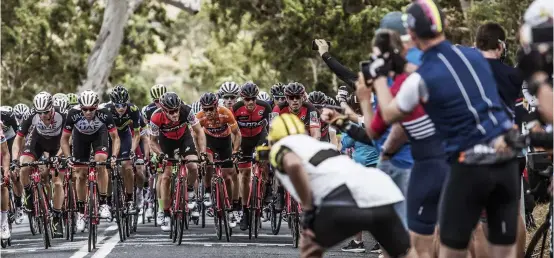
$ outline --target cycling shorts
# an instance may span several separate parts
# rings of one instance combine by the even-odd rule
[[[232,152],[232,140],[230,135],[223,137],[214,137],[207,134],[206,135],[207,152],[214,154],[217,154],[217,160],[226,160],[231,158]],[[233,164],[231,161],[220,166],[223,168],[232,168]]]
[[[25,141],[25,144],[23,149],[22,156],[33,156],[34,160],[38,160],[43,154],[45,152],[49,153],[49,157],[55,157],[60,147],[60,137],[49,137],[47,138],[39,134],[37,130],[33,130],[27,137]]]
[[[119,137],[120,145],[119,153],[118,154],[118,158],[127,158],[130,156],[130,152],[132,147],[132,135],[130,131],[129,130],[121,131],[117,131]],[[108,153],[112,153],[112,145],[111,138],[108,138],[109,142],[109,144]]]
[[[197,155],[197,153],[193,138],[189,130],[182,135],[182,137],[176,140],[167,138],[162,134],[159,135],[159,144],[161,148],[162,152],[172,157],[173,157],[176,152],[179,152],[182,157],[185,157],[189,155]]]
[[[445,158],[438,157],[429,159],[415,161],[411,171],[406,197],[407,207],[407,222],[409,230],[422,235],[431,235],[434,233],[436,224],[438,219],[438,209],[442,188],[447,175],[450,170],[450,166]]]
[[[478,221],[482,210],[486,210],[487,214],[489,233],[489,240],[492,244],[501,245],[510,245],[515,243],[518,223],[520,186],[520,174],[516,158],[501,163],[488,165],[475,165],[461,164],[455,161],[451,164],[451,169],[442,192],[439,218],[441,243],[452,249],[463,249],[467,248],[474,227]]]
[[[104,124],[98,131],[91,135],[81,134],[78,130],[74,129],[72,132],[72,144],[73,142],[72,155],[76,161],[81,162],[89,162],[91,155],[104,154],[110,156],[108,152],[109,140],[108,141],[109,135],[107,129]],[[91,153],[92,150],[95,153]]]
[[[410,238],[392,204],[368,208],[359,208],[346,184],[338,187],[326,196],[318,208],[313,227],[316,242],[321,246],[325,248],[329,248],[352,236],[361,231],[369,231],[380,245],[390,256],[395,257],[407,254],[410,248]]]
[[[263,132],[255,136],[251,137],[242,137],[241,142],[241,146],[242,156],[239,162],[239,168],[247,168],[251,167],[252,163],[252,158],[256,147],[265,144],[263,143],[267,144],[267,134],[264,130]]]

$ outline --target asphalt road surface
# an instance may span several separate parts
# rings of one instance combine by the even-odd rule
[[[221,257],[232,258],[261,257],[265,258],[274,257],[299,257],[298,249],[292,247],[292,238],[285,222],[283,222],[279,235],[272,235],[269,222],[263,223],[261,232],[257,239],[248,240],[248,231],[241,231],[238,226],[233,231],[231,242],[225,242],[225,236],[219,241],[215,234],[215,229],[212,218],[207,217],[206,228],[193,224],[189,226],[189,230],[185,230],[181,246],[174,244],[169,238],[169,233],[164,232],[158,227],[154,227],[154,223],[139,224],[137,231],[124,241],[120,243],[115,222],[109,222],[102,220],[98,230],[98,244],[92,252],[88,253],[88,231],[76,233],[74,242],[69,242],[64,239],[54,239],[50,248],[45,251],[41,235],[32,236],[27,219],[20,225],[13,225],[12,236],[12,245],[0,251],[1,257],[10,258],[61,258],[65,257],[78,258],[88,257],[97,258],[108,257],[112,258],[167,257],[185,257],[189,258],[204,257]],[[360,254],[342,252],[339,248],[347,243],[347,241],[338,245],[327,252],[325,257],[370,257],[375,258],[379,256],[368,251],[375,244],[370,236],[364,233],[364,238],[367,252]]]

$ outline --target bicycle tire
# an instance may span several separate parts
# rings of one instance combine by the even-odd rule
[[[289,216],[289,220],[291,223],[291,232],[293,244],[293,247],[296,248],[298,247],[299,239],[299,216],[298,209],[297,211],[298,206],[294,200],[291,200],[290,204],[291,206],[291,213]]]
[[[70,183],[72,182],[68,182],[66,189],[66,199],[65,212],[64,219],[65,217],[66,240],[70,240],[70,238],[72,243],[73,241],[72,233],[73,233],[72,223],[74,215],[73,210],[73,196],[72,189]]]
[[[117,188],[118,187],[112,187],[112,204],[115,205],[115,219],[118,230],[118,234],[120,239],[120,242],[124,242],[125,238],[124,237],[124,230],[123,226],[122,219],[121,199],[120,192]],[[117,178],[114,177],[112,181],[116,181],[117,184]]]
[[[257,204],[259,204],[261,203],[259,200],[260,192],[256,192],[256,208],[254,211],[254,237],[257,238],[258,238],[259,229],[261,228],[261,206]],[[260,188],[256,187],[258,189],[255,189],[261,191],[261,186]]]
[[[40,194],[43,191],[38,191],[38,189],[35,189],[35,193],[38,199],[34,201],[38,201],[39,214],[44,232],[43,233],[43,242],[46,250],[50,245],[50,243],[48,229],[49,225],[48,220],[49,220],[48,215],[48,207],[45,202],[45,196]],[[39,186],[38,184],[37,188],[41,188],[40,184]]]
[[[212,185],[212,189],[214,189],[215,193],[216,194],[212,194],[211,199],[212,197],[212,207],[214,207],[214,214],[213,219],[214,217],[214,223],[216,230],[216,235],[219,241],[220,240],[222,239],[222,230],[223,232],[221,217],[221,204],[219,200],[219,190],[217,187],[220,179],[216,179]]]
[[[88,227],[89,231],[88,238],[88,252],[91,252],[93,249],[93,244],[94,218],[94,187],[93,182],[89,182],[88,193],[88,199],[87,203],[88,207],[87,211]]]
[[[183,237],[183,233],[187,219],[186,202],[185,195],[186,197],[186,188],[185,184],[181,184],[179,203],[180,215],[178,224],[179,228],[178,227],[179,232],[178,237],[178,245],[181,245]]]
[[[248,228],[249,232],[249,239],[252,239],[253,232],[252,232],[255,227],[256,227],[255,222],[255,213],[257,202],[257,194],[258,178],[255,176],[253,176],[252,179],[250,199],[249,218]]]
[[[549,214],[548,214],[546,219],[541,226],[539,226],[530,241],[526,249],[525,256],[523,257],[528,258],[533,258],[535,253],[535,249],[540,240],[543,240],[543,243],[545,239],[548,235],[548,230],[549,232],[550,228]],[[544,257],[543,253],[544,251],[548,252],[551,250],[544,250],[544,244],[543,244],[543,248],[541,251],[541,256],[537,256],[540,257]]]
[[[154,202],[154,209],[153,213],[154,227],[158,227],[157,219],[158,215],[159,207],[159,203],[157,193],[155,186],[152,191],[152,195],[154,199],[153,204]],[[154,185],[157,183],[155,180]]]
[[[139,212],[138,208],[139,206],[137,202],[138,199],[136,193],[136,187],[134,187],[133,190],[133,201],[135,204],[135,211],[133,211],[131,219],[131,223],[132,225],[131,229],[131,233],[135,233],[137,232],[137,228]]]
[[[277,212],[275,209],[275,203],[272,203],[270,206],[270,210],[271,214],[270,221],[272,233],[274,235],[278,235],[279,233],[282,221],[282,210],[281,212]]]
[[[220,187],[219,191],[220,199],[222,203],[222,211],[223,225],[225,228],[225,233],[226,241],[230,243],[231,231],[228,219],[229,217],[229,212],[226,207],[225,204],[225,194],[223,184],[223,179],[221,183],[219,186]]]

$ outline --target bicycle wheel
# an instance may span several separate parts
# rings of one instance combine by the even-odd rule
[[[299,216],[297,208],[298,206],[295,201],[291,201],[291,213],[289,217],[289,221],[291,222],[291,234],[293,238],[293,247],[297,249],[299,242]]]
[[[153,217],[154,223],[154,227],[157,227],[158,225],[157,221],[157,217],[159,209],[159,204],[158,200],[157,191],[155,187],[152,190],[152,198],[154,199],[153,203],[154,203]],[[154,186],[155,186],[156,182],[154,182]]]
[[[212,184],[212,188],[215,194],[211,195],[213,211],[214,215],[213,217],[214,219],[214,223],[218,240],[222,240],[222,235],[223,227],[222,229],[221,208],[222,206],[219,199],[219,191],[217,188],[218,184],[221,179],[217,178],[218,179],[214,179],[214,181]]]
[[[272,233],[277,236],[280,230],[282,219],[282,212],[277,212],[275,209],[275,200],[276,202],[275,198],[272,203],[270,205],[270,211],[271,215],[270,220]]]
[[[230,242],[231,231],[229,223],[229,212],[225,204],[225,194],[223,184],[223,180],[222,182],[219,186],[219,197],[221,205],[222,215],[222,219],[223,219],[222,223],[225,228],[225,232],[226,242]]]
[[[38,202],[39,210],[39,215],[40,223],[42,224],[43,236],[43,242],[46,250],[50,246],[49,231],[49,218],[47,200],[45,199],[45,195],[43,195],[43,191],[37,191],[37,189],[35,189],[35,193],[38,198]],[[42,186],[38,184],[37,188],[42,188]]]
[[[93,245],[94,231],[95,222],[94,224],[95,217],[95,213],[94,211],[95,207],[94,205],[95,193],[94,184],[93,182],[89,182],[88,193],[88,203],[87,201],[88,207],[87,211],[88,227],[89,231],[88,242],[88,252],[90,252],[94,249]]]
[[[199,210],[200,208],[200,213],[201,227],[204,228],[205,228],[205,223],[206,223],[205,219],[206,213],[206,207],[204,204],[205,188],[203,182],[202,183],[199,179],[200,182],[198,187],[199,197],[197,197],[199,201],[198,204]]]
[[[257,226],[255,219],[255,214],[257,207],[257,194],[258,178],[255,176],[253,176],[252,179],[250,199],[249,218],[249,230],[249,239],[253,238],[252,237],[252,232]]]
[[[187,215],[186,198],[185,200],[186,193],[186,188],[185,184],[181,184],[181,189],[179,189],[180,193],[179,204],[180,213],[178,215],[178,245],[181,245],[183,236],[183,232],[188,220]]]
[[[124,226],[122,220],[122,195],[121,197],[120,192],[116,187],[112,187],[112,205],[114,205],[115,211],[114,215],[116,223],[118,230],[118,234],[121,242],[125,241]],[[112,178],[112,181],[116,181],[117,183],[117,178]]]
[[[550,250],[550,245],[553,243],[550,243],[551,232],[550,229],[550,223],[549,219],[550,215],[547,215],[545,222],[537,229],[532,238],[526,250],[524,258],[538,258],[547,257]],[[541,245],[537,246],[540,241]]]
[[[139,210],[138,209],[139,205],[137,202],[138,199],[136,193],[136,187],[134,187],[133,190],[133,200],[135,204],[135,211],[132,211],[132,216],[131,220],[132,224],[131,231],[132,233],[136,233],[137,232],[138,218],[139,214]],[[144,212],[143,213],[144,215]]]

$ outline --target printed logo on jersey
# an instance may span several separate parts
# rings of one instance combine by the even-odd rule
[[[95,117],[95,119],[90,121],[90,123],[88,120],[84,119],[80,120],[75,123],[75,127],[76,127],[78,131],[84,134],[93,134],[98,131],[103,124],[99,119]]]
[[[310,112],[310,122],[313,123],[319,123],[319,120],[317,116],[317,111],[314,111]]]

